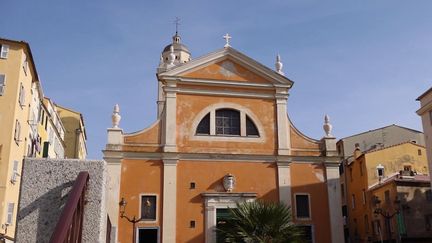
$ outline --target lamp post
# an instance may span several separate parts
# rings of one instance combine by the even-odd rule
[[[380,215],[383,217],[384,217],[386,225],[388,237],[389,242],[393,241],[392,237],[390,223],[391,225],[391,219],[396,215],[400,213],[399,207],[397,208],[395,212],[391,213],[389,211],[385,211],[381,208],[377,207],[374,211],[375,216],[376,215]],[[399,205],[400,203],[400,202],[397,198],[393,203]]]
[[[125,216],[125,210],[127,203],[127,201],[122,197],[121,201],[119,202],[120,210],[120,217],[123,218],[124,218],[131,223],[132,223],[133,227],[133,234],[132,243],[135,243],[136,237],[136,233],[135,224],[143,219],[141,217],[136,219],[136,216],[133,216],[133,218],[129,218],[126,214]]]

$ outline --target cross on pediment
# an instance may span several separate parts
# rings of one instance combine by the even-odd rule
[[[222,37],[225,39],[226,43],[224,46],[225,47],[230,47],[230,46],[229,42],[232,37],[227,33]]]

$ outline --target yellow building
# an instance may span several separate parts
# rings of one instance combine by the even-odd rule
[[[332,136],[328,116],[325,120],[326,136],[318,140],[310,138],[301,133],[288,118],[287,109],[288,95],[294,83],[283,74],[280,56],[276,58],[276,70],[272,70],[233,48],[229,44],[227,34],[225,47],[192,60],[188,48],[180,42],[180,36],[176,33],[171,44],[164,48],[157,73],[158,91],[158,116],[153,125],[138,132],[125,134],[119,127],[119,107],[115,106],[113,117],[113,128],[108,129],[108,141],[104,154],[109,174],[108,212],[119,242],[173,243],[177,242],[200,243],[222,242],[215,230],[219,227],[228,207],[236,207],[236,203],[259,199],[274,202],[281,202],[292,207],[294,222],[306,230],[307,242],[323,243],[343,241],[339,172],[339,160],[336,149],[336,139]],[[119,201],[123,198],[127,202],[126,215],[141,217],[141,221],[133,225],[119,214]]]
[[[0,39],[0,234],[5,235],[7,240],[13,240],[16,223],[16,217],[20,184],[20,174],[23,157],[30,153],[33,136],[34,136],[30,125],[32,97],[32,90],[33,84],[39,82],[37,72],[33,60],[31,50],[27,42]]]
[[[429,164],[430,174],[432,174],[432,87],[429,89],[417,98],[417,101],[419,101],[421,106],[419,110],[417,110],[417,115],[421,116],[424,134],[425,134],[426,141],[427,153]]]
[[[87,139],[86,130],[84,124],[84,119],[82,114],[69,108],[61,107],[63,106],[56,105],[57,111],[65,128],[65,157],[70,158],[85,159],[87,155],[87,148],[86,143]]]
[[[411,142],[406,142],[397,145],[379,148],[362,153],[358,147],[354,152],[353,159],[346,167],[347,178],[346,179],[346,195],[348,208],[349,212],[348,217],[349,234],[352,242],[369,242],[369,240],[376,241],[382,236],[384,240],[389,237],[385,234],[377,235],[377,231],[373,231],[372,226],[374,220],[380,216],[373,213],[377,207],[375,200],[371,193],[375,193],[381,197],[380,191],[370,190],[372,188],[378,189],[381,183],[398,175],[409,173],[413,175],[428,175],[428,167],[425,147]],[[394,195],[387,195],[386,198],[391,197],[393,201],[397,195],[395,190]],[[395,220],[392,224],[396,225]],[[391,236],[396,238],[396,235]]]

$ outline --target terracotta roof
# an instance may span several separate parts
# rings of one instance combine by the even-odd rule
[[[386,149],[393,147],[399,146],[405,144],[409,144],[407,143],[423,148],[425,148],[425,146],[420,145],[416,143],[414,143],[410,141],[406,141],[406,142],[399,143],[384,147],[371,150],[367,151],[366,151],[362,154],[366,154],[375,152]]]

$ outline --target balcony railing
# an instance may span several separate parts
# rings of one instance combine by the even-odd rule
[[[50,240],[50,243],[81,243],[83,222],[85,199],[85,194],[87,185],[89,178],[89,172],[80,172],[76,179],[70,192],[65,206]]]

